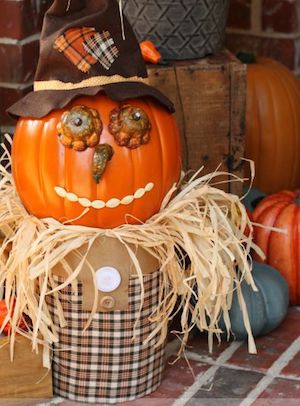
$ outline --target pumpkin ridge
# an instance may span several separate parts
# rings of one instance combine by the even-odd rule
[[[277,117],[274,113],[275,108],[274,101],[274,88],[272,85],[272,72],[269,72],[268,65],[267,63],[262,66],[258,65],[259,69],[256,75],[260,78],[259,82],[256,77],[255,83],[256,87],[256,94],[260,95],[255,99],[258,100],[258,111],[261,112],[264,108],[261,99],[266,97],[269,101],[269,107],[268,112],[269,115],[267,120],[262,120],[261,113],[259,115],[259,126],[260,130],[259,135],[260,135],[259,142],[259,152],[257,156],[258,164],[258,168],[262,168],[264,163],[266,159],[270,161],[277,156],[278,150],[277,138],[277,133],[273,127],[276,121]],[[266,133],[273,134],[273,145],[274,151],[272,151],[272,158],[270,154],[271,153],[268,144],[268,138],[264,134]],[[264,182],[264,177],[267,176],[262,170],[259,170],[257,174],[257,182],[260,184]],[[277,126],[276,124],[275,128],[276,130]]]
[[[131,175],[131,187],[133,191],[136,190],[137,190],[136,179],[136,174],[133,156],[133,150],[130,149],[129,151],[129,148],[127,152],[128,154],[130,165],[130,170],[128,171]],[[125,213],[124,218],[124,223],[128,222],[129,220],[128,216],[129,217],[131,218],[134,217],[134,212],[136,201],[134,200],[128,207],[127,213]]]
[[[254,211],[253,216],[254,222],[270,227],[276,227],[277,220],[281,213],[283,209],[287,207],[290,204],[287,202],[282,202],[280,206],[275,206],[273,204],[264,208],[265,201],[262,201]],[[254,237],[255,241],[258,245],[263,251],[266,257],[266,258],[263,262],[258,255],[254,253],[254,259],[259,262],[267,263],[270,256],[270,249],[272,233],[272,230],[265,228],[258,228],[256,227],[254,231]],[[261,210],[259,215],[255,215],[255,211],[259,208]]]
[[[288,282],[290,290],[290,300],[291,304],[299,304],[300,300],[300,242],[300,206],[295,204],[294,199],[298,192],[292,192],[284,191],[284,200],[277,200],[281,193],[271,196],[273,204],[266,206],[264,200],[258,205],[261,214],[258,217],[255,208],[253,217],[257,219],[256,222],[260,223],[264,226],[273,226],[280,229],[285,229],[287,233],[282,233],[264,228],[256,227],[254,232],[256,244],[265,252],[266,256],[265,262],[277,269],[285,278]],[[259,257],[257,262],[263,262]]]
[[[274,206],[274,204],[278,204],[280,203],[284,207],[290,203],[290,199],[288,200],[286,199],[278,200],[278,197],[276,195],[272,195],[262,200],[261,202],[256,208],[253,213],[253,220],[256,222],[260,223],[262,219],[261,218],[263,216],[270,211],[268,210]],[[273,226],[273,225],[274,224],[270,225]]]
[[[247,123],[245,156],[256,161],[256,177],[253,185],[267,193],[273,193],[285,188],[292,189],[298,186],[300,179],[300,130],[300,87],[292,72],[271,60],[262,60],[258,58],[257,63],[248,66],[247,85]]]
[[[289,185],[295,183],[295,177],[298,173],[297,169],[298,163],[297,157],[297,153],[299,146],[298,137],[291,137],[287,142],[286,135],[283,139],[284,144],[293,145],[293,148],[291,148],[292,156],[289,160],[289,165],[291,165],[290,177],[288,180]],[[297,112],[294,109],[294,104],[291,98],[290,92],[288,88],[285,80],[289,80],[289,76],[283,80],[282,75],[278,73],[278,70],[275,70],[272,72],[277,79],[285,90],[286,95],[289,105],[289,109],[294,112],[291,115],[292,120],[289,121],[289,123],[292,127],[293,133],[298,133],[299,129],[296,123],[295,116],[297,116]]]
[[[46,210],[47,206],[47,200],[45,185],[45,180],[42,174],[43,170],[43,165],[41,164],[45,162],[45,157],[47,160],[47,152],[45,145],[47,145],[48,131],[48,122],[46,121],[42,126],[41,133],[39,137],[37,137],[38,151],[38,156],[41,163],[37,166],[38,174],[39,190],[41,191],[42,205],[44,209],[42,210]]]
[[[270,162],[280,162],[278,154],[284,149],[284,145],[282,146],[280,141],[282,140],[280,129],[281,127],[279,117],[276,113],[276,111],[280,111],[280,106],[278,106],[278,98],[276,95],[277,87],[275,90],[273,83],[277,81],[276,71],[274,70],[268,72],[268,74],[266,82],[268,86],[269,90],[269,95],[268,102],[270,103],[269,108],[269,113],[272,116],[269,119],[271,126],[270,130],[269,137],[272,136],[273,145],[272,156],[270,158]],[[282,177],[281,175],[282,171],[278,169],[278,165],[273,165],[272,170],[272,175],[275,178],[280,179],[279,181],[280,183]],[[268,149],[268,144],[265,148]],[[263,172],[261,176],[264,176]],[[283,84],[281,81],[279,83]]]
[[[161,166],[160,171],[160,180],[161,178],[160,187],[160,194],[164,194],[163,199],[167,193],[166,188],[166,182],[165,178],[166,174],[164,168],[163,170],[163,166]],[[157,118],[153,111],[153,109],[151,104],[147,99],[147,106],[148,106],[152,116],[155,124],[156,131],[159,135],[161,133],[161,129]],[[157,137],[159,138],[159,148],[160,162],[164,161],[163,160],[164,152],[161,137]]]
[[[299,236],[300,230],[300,206],[296,205],[295,216],[295,220],[293,228],[294,240],[295,262],[294,270],[296,277],[296,300],[298,304],[300,301],[300,247],[299,249],[300,240]]]
[[[261,165],[261,154],[258,152],[262,150],[262,125],[261,118],[259,112],[259,103],[254,103],[255,109],[258,125],[258,130],[259,128],[258,134],[257,141],[258,139],[257,146],[257,151],[255,154],[258,158],[257,167],[259,168]],[[258,82],[256,86],[254,81],[254,84],[252,84],[254,93],[254,95],[253,99],[255,100],[257,99],[258,89],[259,84]],[[259,176],[256,171],[256,177],[258,177]]]
[[[293,228],[295,216],[295,207],[293,204],[289,203],[281,212],[274,226],[281,228],[285,225],[286,233],[281,236],[279,240],[276,231],[271,234],[276,241],[275,248],[269,256],[269,263],[281,272],[285,278],[289,280],[290,294],[292,301],[296,301],[296,296],[295,285],[297,281],[297,273],[294,272],[294,257],[295,257]],[[274,254],[276,250],[278,254],[275,258]],[[285,251],[287,255],[282,255]]]

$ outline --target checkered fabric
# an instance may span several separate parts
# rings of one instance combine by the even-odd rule
[[[54,48],[63,53],[68,60],[72,63],[80,70],[85,73],[89,71],[92,65],[97,63],[97,58],[95,58],[85,50],[83,43],[90,40],[95,33],[95,29],[88,27],[84,27],[80,28],[74,28],[70,29],[56,39],[54,43]]]
[[[90,313],[82,311],[82,283],[78,287],[78,296],[72,295],[71,287],[66,288],[59,294],[68,326],[64,328],[60,328],[53,297],[49,297],[48,302],[53,320],[59,331],[59,343],[54,347],[53,362],[53,370],[54,392],[58,395],[75,401],[97,403],[112,404],[132,400],[146,395],[154,391],[160,384],[164,367],[164,345],[155,348],[156,339],[155,337],[145,346],[143,342],[156,326],[147,320],[157,305],[160,282],[160,276],[159,272],[144,276],[145,298],[143,309],[137,331],[136,340],[132,340],[134,324],[138,317],[140,302],[140,283],[138,278],[131,278],[129,284],[129,309],[125,311],[116,311],[108,313],[98,313],[87,331],[82,333]],[[56,282],[63,282],[60,278],[56,277]]]
[[[117,48],[114,43],[114,41],[108,31],[104,31],[102,34],[96,33],[89,39],[88,39],[83,43],[85,50],[97,60],[98,60],[105,69],[109,70],[111,66],[118,56],[119,52]]]

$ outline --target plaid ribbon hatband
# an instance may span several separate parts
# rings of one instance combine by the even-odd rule
[[[98,313],[87,331],[83,332],[89,313],[82,311],[82,283],[78,282],[78,296],[74,297],[71,287],[67,287],[59,294],[65,317],[68,324],[66,328],[60,328],[55,303],[55,299],[51,296],[47,298],[51,314],[59,333],[59,343],[55,345],[53,357],[53,370],[54,392],[62,397],[81,402],[112,404],[133,400],[146,395],[157,389],[161,382],[164,365],[164,345],[155,348],[157,337],[152,338],[149,343],[143,344],[145,340],[156,327],[156,323],[150,323],[148,318],[157,306],[160,283],[160,271],[144,276],[144,282],[145,294],[143,310],[136,331],[136,339],[132,340],[134,325],[139,315],[140,299],[140,283],[138,278],[130,278],[129,287],[129,308],[125,311],[116,311],[108,313]],[[55,277],[56,283],[61,283],[63,279]]]

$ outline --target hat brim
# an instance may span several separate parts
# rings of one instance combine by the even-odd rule
[[[120,83],[117,83],[71,90],[54,90],[32,91],[23,98],[9,108],[7,109],[7,113],[14,118],[25,117],[41,118],[47,116],[51,111],[63,108],[76,98],[82,96],[94,96],[101,92],[105,92],[108,97],[115,101],[123,101],[127,99],[143,97],[152,97],[160,103],[172,113],[175,111],[173,103],[162,93],[153,87],[144,83],[136,82],[124,82]]]

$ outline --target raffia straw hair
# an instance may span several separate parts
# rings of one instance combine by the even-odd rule
[[[50,367],[50,351],[52,343],[58,341],[58,334],[49,313],[45,297],[53,292],[58,292],[67,285],[75,286],[82,265],[92,244],[98,237],[105,236],[116,238],[126,247],[142,284],[142,272],[132,247],[142,247],[158,259],[162,276],[162,285],[160,298],[151,320],[157,323],[157,328],[152,334],[160,333],[158,345],[166,338],[169,323],[175,313],[181,310],[181,329],[182,351],[186,343],[190,330],[196,325],[202,331],[208,332],[210,350],[212,348],[213,334],[220,335],[218,321],[223,311],[227,331],[230,331],[229,311],[234,290],[236,289],[246,328],[249,335],[249,352],[256,351],[246,308],[240,284],[244,279],[256,290],[251,271],[250,248],[258,249],[252,242],[252,226],[245,209],[239,198],[216,188],[212,185],[224,172],[217,172],[200,177],[195,176],[183,186],[174,186],[162,204],[161,210],[144,224],[136,225],[127,224],[114,229],[108,230],[62,224],[50,218],[38,219],[27,212],[19,199],[9,169],[11,157],[5,148],[6,166],[1,166],[0,197],[0,231],[3,236],[3,242],[0,252],[0,287],[5,286],[5,299],[10,309],[16,295],[14,311],[11,317],[12,330],[10,343],[12,354],[16,332],[28,336],[32,341],[35,351],[38,343],[44,344],[44,365]],[[69,276],[65,283],[59,286],[53,286],[52,268],[59,263],[64,267]],[[66,269],[64,259],[72,251],[82,256],[79,266],[74,270]],[[32,320],[32,327],[26,332],[20,329],[17,324],[22,312]],[[57,309],[62,327],[65,322],[57,294]],[[79,253],[79,247],[86,247],[84,255]],[[250,228],[250,235],[246,236],[244,231]],[[186,256],[189,260],[184,266]],[[238,179],[232,174],[232,180]]]

